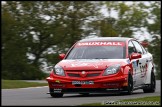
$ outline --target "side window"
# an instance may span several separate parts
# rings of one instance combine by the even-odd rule
[[[144,54],[148,53],[147,52],[143,46],[141,45],[140,45],[142,48]]]
[[[136,52],[136,50],[132,42],[130,41],[129,40],[128,47],[128,51],[129,55],[134,52],[135,54]]]
[[[138,53],[143,54],[144,54],[142,49],[140,45],[137,41],[132,41],[135,46],[136,49]]]

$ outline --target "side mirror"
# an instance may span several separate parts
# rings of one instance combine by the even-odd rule
[[[142,57],[140,53],[132,53],[130,56],[130,60],[134,59],[138,59]]]
[[[64,59],[65,55],[64,53],[60,54],[59,55],[59,59],[62,59],[60,60]]]
[[[143,47],[146,47],[150,44],[148,42],[144,42],[144,41],[140,43]]]

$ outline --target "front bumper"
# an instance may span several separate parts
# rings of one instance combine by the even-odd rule
[[[123,87],[127,86],[127,75],[124,75],[120,76],[116,76],[106,77],[92,78],[88,79],[84,78],[78,79],[73,78],[69,78],[53,77],[51,76],[45,79],[48,81],[49,87],[49,88],[54,89],[56,93],[62,91],[60,92],[67,93],[73,93],[77,92],[75,93],[84,92],[102,92],[109,91],[113,90],[113,91],[117,90],[117,91]],[[92,81],[95,83],[93,84],[71,84],[73,83],[71,82],[76,80],[83,81]]]

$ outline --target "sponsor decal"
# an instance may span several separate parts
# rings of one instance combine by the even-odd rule
[[[137,60],[137,68],[139,64],[139,60]]]
[[[131,63],[133,64],[133,68],[137,68],[138,66],[137,67],[137,63],[138,62],[134,61]]]
[[[54,82],[59,83],[60,83],[60,80],[57,80]]]
[[[141,74],[141,78],[142,78],[146,76],[148,66],[147,63],[145,65],[141,65],[140,68]]]
[[[54,89],[54,93],[61,93],[62,89]]]
[[[72,62],[71,67],[82,67],[95,66],[93,67],[97,68],[102,65],[104,64],[101,62],[95,62],[91,63],[93,62],[89,63],[83,62],[85,63],[81,62],[76,62],[78,63],[73,63]]]
[[[85,46],[123,46],[126,44],[123,42],[112,42],[102,41],[100,42],[81,42],[76,45],[76,47]]]

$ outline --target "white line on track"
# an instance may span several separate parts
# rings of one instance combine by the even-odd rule
[[[29,89],[34,88],[38,88],[49,87],[47,86],[43,86],[39,87],[31,87],[23,88],[19,88],[7,89],[2,89],[5,90],[9,90],[22,89]]]

